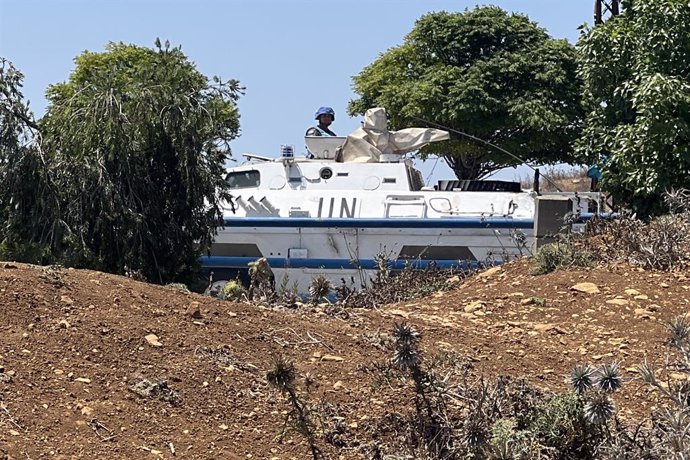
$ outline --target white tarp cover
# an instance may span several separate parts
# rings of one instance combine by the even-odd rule
[[[450,138],[449,132],[442,130],[427,128],[409,128],[396,131],[387,131],[387,116],[384,108],[373,108],[366,111],[362,127],[348,135],[338,157],[338,161],[347,162],[380,162],[382,155],[400,155],[417,150],[432,142],[446,140]]]

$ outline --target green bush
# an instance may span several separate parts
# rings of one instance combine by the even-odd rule
[[[167,287],[185,294],[190,294],[191,292],[185,284],[181,283],[170,283],[165,286]]]
[[[586,267],[591,266],[593,259],[591,254],[587,251],[576,248],[570,241],[547,244],[539,248],[533,258],[534,266],[531,273],[537,275],[549,273],[557,269],[576,267]]]
[[[233,301],[241,300],[245,296],[247,292],[243,285],[239,281],[235,280],[231,280],[226,283],[222,288],[220,298],[224,300],[235,300]]]

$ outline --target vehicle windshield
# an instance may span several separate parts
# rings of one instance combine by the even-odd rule
[[[255,170],[247,170],[249,171],[232,172],[227,175],[226,180],[228,184],[231,189],[246,188],[254,188],[259,186],[260,182],[260,175],[259,171]]]

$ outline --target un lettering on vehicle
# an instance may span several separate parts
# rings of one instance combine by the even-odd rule
[[[326,217],[331,218],[335,217],[346,218],[351,218],[355,217],[355,213],[357,202],[357,198],[352,198],[350,202],[346,197],[341,197],[339,201],[337,197],[325,198],[321,197],[319,200],[317,217]]]

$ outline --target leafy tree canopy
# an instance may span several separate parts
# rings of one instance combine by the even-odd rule
[[[6,258],[40,260],[41,246],[27,243],[33,239],[40,239],[40,234],[47,230],[31,225],[42,212],[36,205],[41,182],[40,178],[44,171],[45,159],[40,148],[40,133],[34,117],[22,95],[23,75],[6,58],[0,58],[0,185],[0,257]]]
[[[362,114],[368,107],[381,106],[387,109],[391,130],[420,125],[420,119],[461,131],[495,144],[519,156],[524,160],[545,163],[571,160],[571,142],[578,134],[578,121],[581,113],[574,47],[564,40],[555,40],[525,16],[507,13],[498,7],[479,7],[460,13],[436,12],[421,17],[401,45],[388,50],[353,79],[353,87],[359,98],[351,101],[348,108],[351,115]],[[499,168],[519,164],[518,160],[482,143],[458,135],[449,141],[430,145],[421,150],[423,155],[435,154],[443,156],[460,179],[479,178]]]
[[[243,89],[236,80],[224,82],[215,77],[211,82],[195,68],[179,48],[162,47],[157,39],[156,50],[120,43],[111,43],[103,53],[85,52],[76,58],[76,68],[66,82],[50,86],[47,92],[49,104],[46,116],[41,121],[45,150],[49,155],[47,180],[54,196],[43,200],[46,216],[57,230],[43,236],[42,243],[47,245],[56,259],[65,263],[113,272],[140,271],[150,280],[160,282],[188,279],[198,266],[197,259],[209,246],[222,215],[221,202],[228,197],[224,176],[224,164],[230,153],[228,142],[239,134],[239,117],[236,102]]]
[[[627,3],[622,14],[583,32],[578,44],[581,76],[584,83],[584,98],[587,109],[585,128],[577,144],[577,153],[590,160],[599,162],[604,174],[602,186],[611,191],[616,198],[644,214],[659,210],[663,191],[674,188],[690,188],[690,4],[685,0],[637,0]]]

